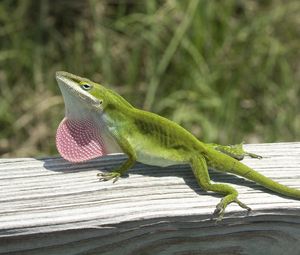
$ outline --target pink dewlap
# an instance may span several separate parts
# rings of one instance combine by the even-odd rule
[[[101,136],[101,130],[93,121],[89,120],[72,120],[64,118],[60,124],[57,130],[56,137],[56,145],[59,152],[62,157],[67,160],[73,162],[81,162],[107,154],[105,148],[103,140]]]

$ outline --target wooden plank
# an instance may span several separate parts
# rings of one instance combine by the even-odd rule
[[[209,219],[220,198],[217,194],[203,192],[198,186],[189,167],[185,165],[161,168],[137,164],[129,173],[129,178],[122,178],[114,184],[110,182],[99,182],[95,175],[100,171],[119,165],[125,157],[121,155],[114,155],[82,164],[70,164],[59,158],[34,159],[30,158],[14,159],[0,159],[0,254],[155,254],[300,254],[300,201],[279,196],[249,181],[229,175],[211,172],[212,179],[217,182],[226,182],[237,188],[240,193],[240,199],[254,210],[249,216],[236,205],[230,205],[224,220],[219,225]],[[300,143],[279,143],[277,144],[267,144],[245,145],[246,149],[265,157],[261,160],[246,158],[243,162],[269,177],[285,185],[300,189]]]

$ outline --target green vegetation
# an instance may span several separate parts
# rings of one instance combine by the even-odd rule
[[[205,141],[222,143],[257,142],[294,141],[300,139],[300,43],[299,22],[300,4],[299,0],[229,1],[199,0],[182,1],[170,0],[151,1],[113,0],[99,1],[3,0],[0,4],[0,131],[0,153],[3,157],[14,156],[36,156],[57,154],[55,147],[55,131],[64,114],[63,102],[54,78],[55,71],[62,70],[88,77],[103,84],[111,86],[135,105],[171,118],[190,130],[198,137]]]

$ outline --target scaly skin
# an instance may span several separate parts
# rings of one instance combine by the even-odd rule
[[[257,158],[261,157],[244,151],[241,145],[224,146],[216,144],[206,144],[198,140],[189,132],[174,122],[167,119],[156,114],[135,108],[119,95],[101,85],[84,78],[65,72],[57,72],[56,76],[59,84],[62,91],[68,91],[68,93],[63,93],[66,105],[66,116],[70,118],[83,118],[82,114],[77,116],[76,110],[72,112],[72,108],[77,103],[72,102],[72,107],[68,106],[69,97],[74,97],[78,102],[78,106],[84,109],[84,115],[88,115],[99,114],[108,131],[124,153],[129,157],[121,166],[109,173],[103,173],[99,174],[100,180],[105,181],[113,179],[114,182],[138,161],[143,163],[160,166],[165,166],[183,163],[190,164],[198,183],[203,190],[208,191],[214,191],[225,196],[216,207],[214,214],[218,221],[222,219],[227,205],[234,202],[243,208],[249,210],[251,209],[238,200],[238,192],[232,186],[225,184],[217,184],[211,183],[208,171],[208,167],[224,172],[232,173],[253,181],[273,191],[292,198],[300,199],[300,190],[293,189],[280,184],[262,175],[238,161],[242,159],[246,155]]]

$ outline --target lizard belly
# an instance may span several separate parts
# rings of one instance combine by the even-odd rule
[[[151,165],[163,167],[179,164],[182,163],[171,159],[167,159],[158,154],[148,153],[142,150],[138,150],[136,151],[137,157],[137,161],[149,165]]]
[[[185,163],[183,156],[178,153],[178,151],[171,149],[173,148],[168,148],[161,146],[158,144],[147,139],[139,139],[142,137],[137,138],[129,139],[130,144],[132,145],[135,150],[137,158],[137,161],[148,165],[152,165],[157,166],[164,167],[172,165],[180,164]]]

